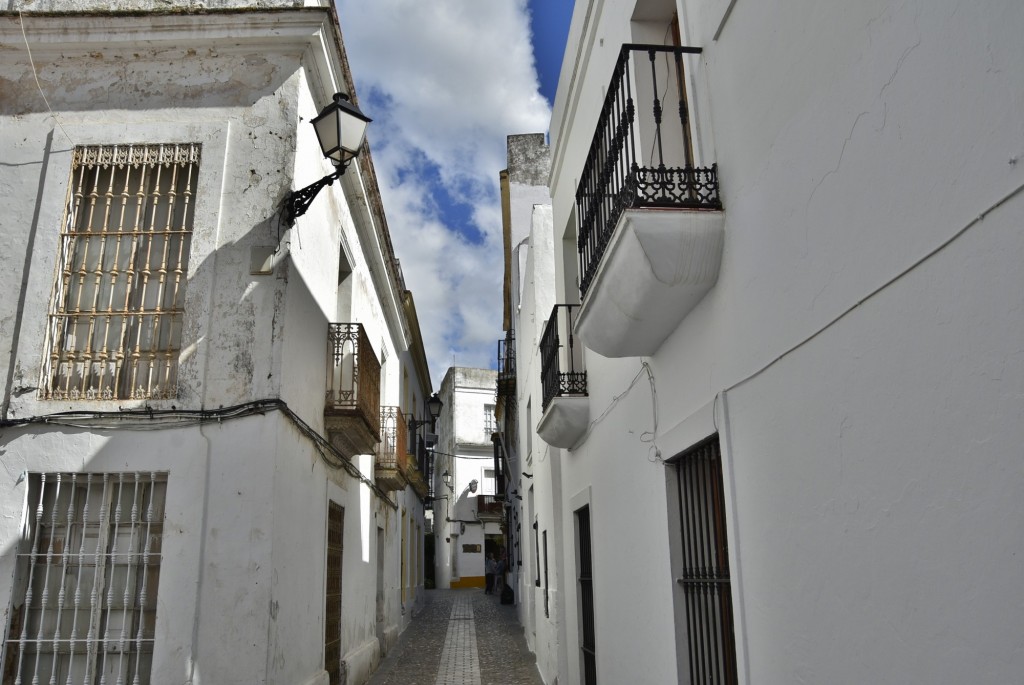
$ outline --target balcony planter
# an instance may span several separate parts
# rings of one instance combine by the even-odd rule
[[[585,346],[606,357],[651,356],[718,280],[724,241],[724,215],[721,211],[703,210],[627,209],[623,212],[598,269],[589,286],[576,323],[576,333]]]

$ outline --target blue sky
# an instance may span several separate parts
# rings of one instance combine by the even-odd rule
[[[574,2],[570,0],[530,0],[528,6],[531,16],[531,38],[542,95],[552,104],[557,86],[559,73]]]
[[[435,388],[449,365],[493,368],[501,329],[502,246],[498,177],[505,164],[506,135],[547,131],[573,0],[337,0],[341,24],[362,110],[374,120],[367,131],[394,245],[409,289],[413,291]]]

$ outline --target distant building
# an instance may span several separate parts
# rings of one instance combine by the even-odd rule
[[[0,16],[0,184],[5,201],[0,347],[4,377],[0,431],[5,479],[0,497],[0,600],[3,604],[2,682],[261,683],[363,683],[409,621],[422,596],[427,476],[408,455],[406,416],[420,417],[432,391],[414,306],[395,259],[368,148],[290,227],[282,209],[286,195],[332,172],[309,122],[340,92],[357,101],[333,4],[280,2],[172,3],[44,0],[12,3]]]
[[[1002,0],[965,12],[954,2],[813,5],[639,0],[577,2],[551,124],[550,219],[537,207],[527,241],[507,240],[508,306],[498,405],[517,414],[502,431],[524,535],[520,614],[547,683],[1008,683],[1024,672],[1024,654],[1010,637],[1024,633],[1024,611],[1017,601],[1024,544],[1017,525],[1024,488],[1019,446],[1024,442],[1021,341],[1024,337],[1024,193],[1019,94],[1024,91],[1024,5]]]
[[[443,379],[439,395],[444,404],[437,426],[438,441],[434,453],[434,486],[433,515],[435,539],[435,570],[436,588],[483,588],[485,584],[485,559],[488,552],[499,556],[504,546],[502,527],[503,505],[496,495],[499,485],[495,465],[492,437],[495,427],[495,385],[497,374],[494,370],[450,367]]]

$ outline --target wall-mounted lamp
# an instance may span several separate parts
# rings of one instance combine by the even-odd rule
[[[421,426],[429,424],[433,424],[440,415],[443,405],[443,403],[436,392],[427,401],[427,407],[430,417],[429,419],[418,420],[414,418],[410,418],[407,422],[409,426],[410,431],[415,432]]]
[[[285,199],[285,212],[288,225],[293,225],[296,218],[304,214],[320,190],[342,176],[352,159],[358,155],[364,143],[366,127],[372,120],[364,115],[355,104],[351,103],[348,94],[336,93],[331,103],[321,111],[312,121],[323,155],[331,159],[336,167],[335,172],[304,188],[292,192]]]
[[[451,474],[446,470],[441,476],[442,481],[447,488],[451,490],[453,487],[453,478]]]

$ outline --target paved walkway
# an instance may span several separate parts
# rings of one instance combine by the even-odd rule
[[[497,595],[488,595],[478,589],[468,590],[427,590],[424,606],[370,679],[367,685],[543,685],[536,669],[534,656],[528,651],[522,629],[513,606],[501,605]]]

